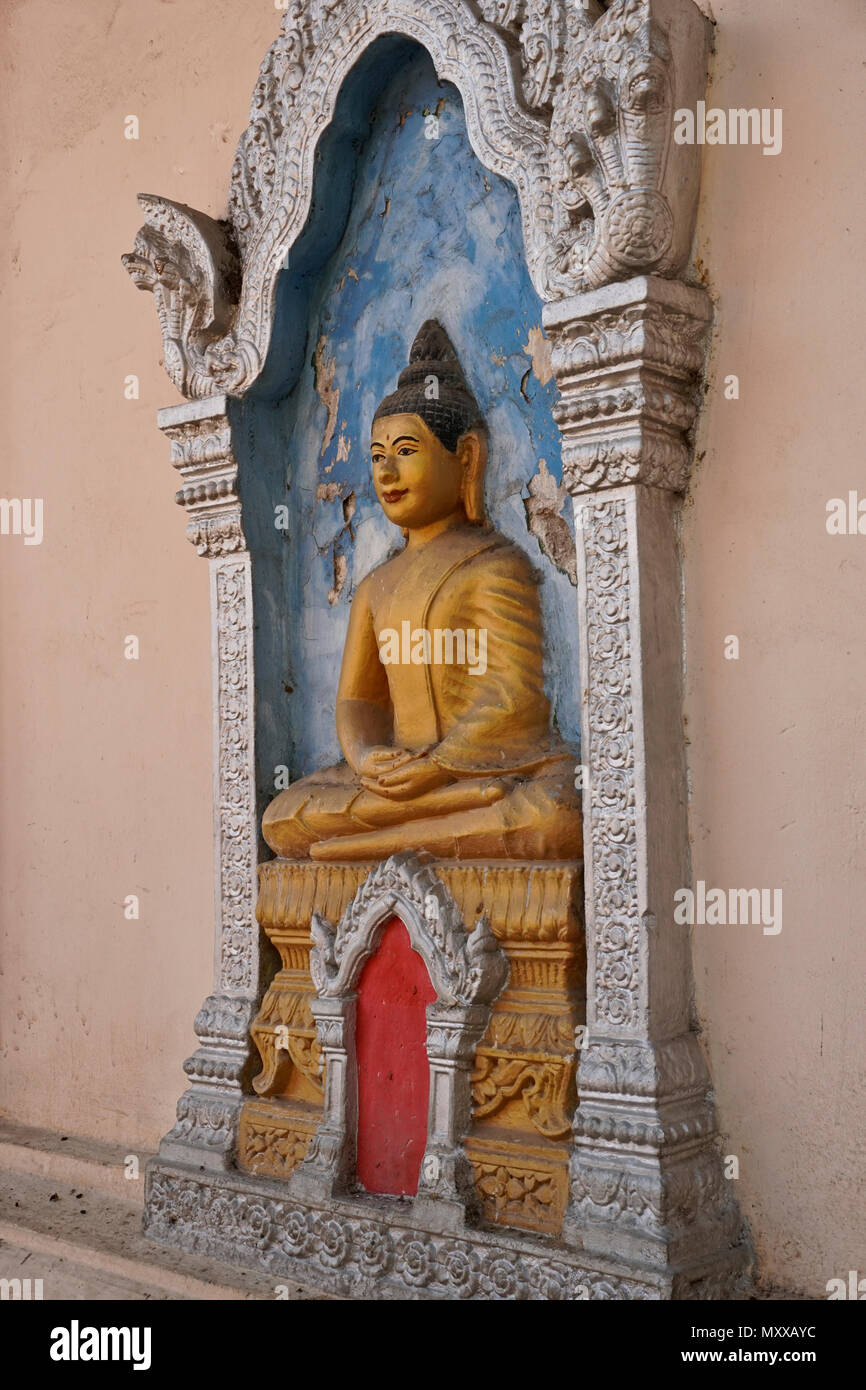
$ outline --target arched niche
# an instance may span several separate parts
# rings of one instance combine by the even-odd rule
[[[580,737],[573,562],[556,567],[531,529],[533,487],[545,486],[551,513],[573,558],[572,517],[561,482],[561,439],[552,412],[557,395],[541,325],[542,305],[527,270],[519,202],[512,186],[479,162],[470,142],[463,105],[455,86],[438,80],[429,55],[415,43],[393,37],[378,40],[349,74],[317,155],[309,222],[288,255],[277,285],[277,308],[267,361],[261,375],[242,399],[229,405],[257,615],[255,642],[258,805],[263,808],[274,792],[275,769],[285,767],[292,779],[341,758],[335,730],[336,682],[355,585],[400,541],[374,497],[368,455],[369,428],[377,403],[393,388],[417,328],[428,317],[440,318],[452,338],[487,422],[491,441],[485,496],[493,523],[526,551],[544,579],[541,591],[547,641],[546,685],[561,733],[576,746]],[[429,115],[438,122],[438,135],[430,139]]]

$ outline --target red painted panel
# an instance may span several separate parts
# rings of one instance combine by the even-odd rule
[[[416,1194],[426,1140],[429,1087],[429,1070],[426,1049],[426,1005],[436,998],[424,961],[412,950],[408,933],[401,920],[394,918],[385,926],[378,950],[362,970],[358,990],[356,1034],[359,1104],[357,1175],[366,1191],[393,1195]]]

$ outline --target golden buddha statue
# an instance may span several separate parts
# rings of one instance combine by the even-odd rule
[[[303,778],[276,796],[263,817],[263,837],[278,856],[329,861],[379,860],[403,848],[423,849],[442,859],[576,859],[583,851],[579,797],[574,787],[575,757],[553,729],[542,677],[542,627],[536,575],[524,552],[486,524],[483,505],[483,476],[487,453],[485,427],[448,336],[438,322],[429,319],[420,329],[396,391],[380,404],[373,421],[371,449],[374,486],[386,517],[402,530],[406,546],[363,579],[353,599],[337,697],[337,733],[347,762]]]

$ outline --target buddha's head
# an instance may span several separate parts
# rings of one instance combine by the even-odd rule
[[[448,335],[436,320],[425,321],[413,342],[408,366],[400,373],[397,390],[382,401],[375,414],[371,434],[373,479],[377,495],[387,518],[407,532],[462,513],[472,524],[484,525],[483,478],[487,455],[486,433],[479,408],[467,384]]]

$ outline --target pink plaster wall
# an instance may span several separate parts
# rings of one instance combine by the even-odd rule
[[[2,274],[3,366],[0,374],[3,496],[44,497],[44,540],[40,547],[0,536],[3,602],[0,647],[0,873],[3,932],[1,1105],[22,1121],[153,1148],[172,1121],[174,1102],[183,1088],[182,1061],[196,1047],[192,1020],[211,986],[213,921],[209,598],[207,566],[186,541],[167,441],[155,430],[155,410],[180,399],[160,366],[161,341],[151,296],[136,291],[120,263],[142,221],[136,193],[164,192],[217,216],[223,215],[235,140],[244,125],[259,63],[280,22],[271,0],[139,0],[133,5],[104,0],[6,2],[2,18],[3,243]],[[124,660],[125,635],[140,637],[141,660]],[[123,899],[139,894],[140,920],[124,920]],[[139,116],[141,139],[124,139],[124,117]],[[140,400],[124,399],[124,378],[139,375]]]
[[[864,1000],[866,937],[863,898],[866,536],[828,536],[825,503],[858,487],[865,498],[862,229],[866,215],[862,164],[864,8],[855,0],[816,5],[800,0],[728,0],[715,4],[717,47],[708,102],[720,107],[783,107],[783,151],[777,158],[743,146],[704,150],[698,252],[718,309],[698,464],[684,515],[687,687],[693,873],[710,886],[783,889],[783,931],[765,937],[760,926],[694,927],[697,1004],[709,1051],[727,1152],[739,1156],[738,1195],[752,1227],[765,1273],[780,1283],[824,1297],[828,1278],[866,1271]],[[739,375],[740,400],[724,399],[724,377]],[[724,659],[724,638],[739,636],[740,660]]]
[[[155,191],[221,216],[236,137],[243,126],[259,63],[279,24],[272,0],[7,1],[3,15],[3,364],[0,376],[4,496],[44,497],[46,534],[41,547],[0,536],[3,618],[0,645],[0,859],[2,928],[0,1106],[21,1121],[151,1148],[170,1125],[193,1035],[192,1020],[212,981],[211,741],[207,567],[185,541],[166,444],[154,426],[155,409],[178,399],[159,366],[160,342],[151,298],[136,293],[118,262],[141,224],[134,194]],[[720,306],[696,479],[686,508],[687,684],[695,874],[716,887],[782,887],[785,925],[777,938],[752,927],[695,927],[696,988],[728,1152],[740,1157],[738,1188],[769,1279],[821,1296],[828,1278],[866,1267],[864,1204],[856,1186],[865,1129],[862,1003],[866,946],[857,907],[863,805],[863,537],[828,537],[824,503],[862,484],[857,420],[864,408],[855,354],[863,320],[862,278],[852,275],[864,213],[859,174],[863,13],[857,1],[719,0],[712,103],[784,107],[784,151],[776,160],[747,148],[706,150],[698,251]],[[722,378],[740,375],[740,401],[723,400]],[[123,898],[140,895],[141,920],[124,921]],[[740,661],[723,660],[723,638],[740,636]],[[141,660],[124,661],[123,638],[139,636]],[[122,138],[127,114],[140,116],[141,140]],[[123,399],[126,374],[140,376],[140,400]]]

